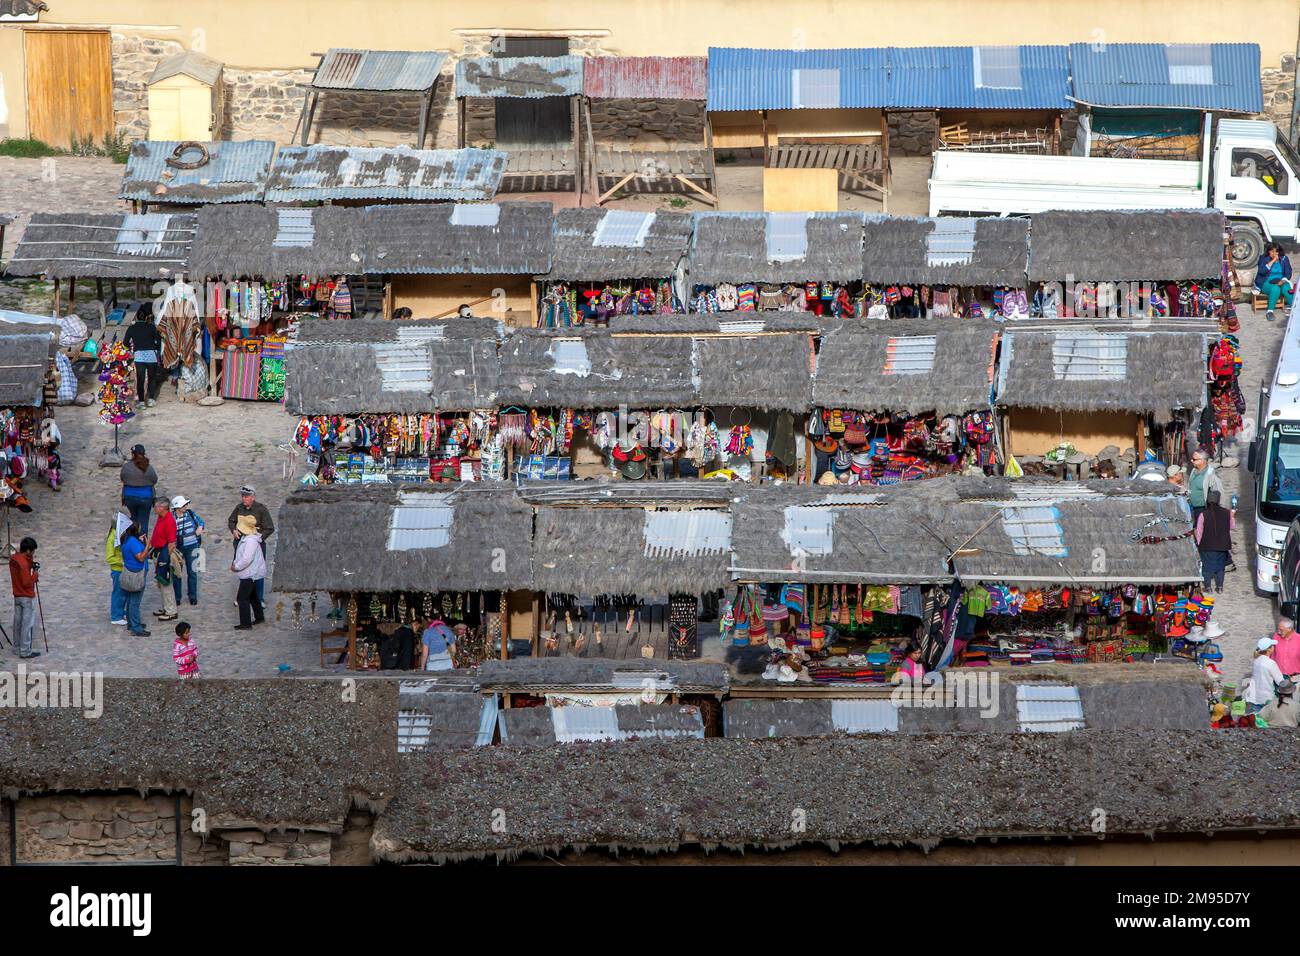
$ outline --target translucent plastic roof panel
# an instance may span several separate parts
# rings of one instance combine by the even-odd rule
[[[795,69],[791,71],[792,99],[795,108],[838,108],[840,104],[840,72],[838,68],[830,69]]]
[[[618,725],[617,714],[613,707],[602,707],[567,706],[550,708],[556,741],[563,743],[586,741],[616,740],[621,736]]]
[[[926,374],[933,370],[937,345],[937,336],[903,336],[890,338],[887,345],[887,353],[883,373],[888,375],[895,374],[901,375]]]
[[[894,732],[898,730],[898,709],[892,701],[887,699],[863,700],[853,700],[843,699],[831,701],[833,727],[837,730],[853,734]]]
[[[169,214],[132,214],[124,215],[116,237],[116,253],[124,255],[155,256],[160,254],[163,241],[171,218]]]
[[[933,228],[926,238],[926,248],[927,266],[931,267],[968,264],[974,255],[977,220],[969,217],[959,218],[945,217],[933,220]]]
[[[415,492],[402,492],[391,514],[387,550],[394,551],[428,549],[445,547],[449,543],[454,514],[449,495],[445,493]]]
[[[767,213],[766,218],[765,236],[768,261],[779,262],[797,261],[806,258],[808,249],[807,226],[809,213]]]
[[[450,218],[451,225],[462,226],[491,227],[498,225],[501,211],[499,205],[487,203],[482,204],[462,203],[455,203]]]
[[[302,247],[309,248],[314,244],[313,210],[309,208],[286,208],[277,210],[278,228],[272,243],[273,247],[280,248]]]
[[[559,338],[552,341],[549,352],[553,361],[553,371],[557,374],[572,374],[587,378],[593,368],[584,341],[580,338]]]
[[[1029,556],[1065,557],[1069,554],[1063,540],[1063,530],[1061,526],[1059,512],[1055,506],[1010,506],[1002,509],[1002,526],[1010,540],[1015,554]]]
[[[655,212],[641,212],[626,210],[608,210],[595,229],[592,245],[596,247],[644,248],[647,235],[655,220]]]
[[[1019,46],[975,46],[973,50],[973,60],[974,82],[976,88],[993,89],[1010,89],[1019,90],[1023,88],[1021,73],[1021,52]]]
[[[1083,729],[1085,725],[1082,705],[1078,688],[1073,686],[1041,683],[1029,683],[1017,685],[1017,714],[1021,732],[1060,732]]]
[[[732,516],[728,511],[646,511],[643,528],[644,556],[652,558],[667,558],[721,554],[731,549]]]
[[[399,342],[408,344],[417,343],[425,343],[433,341],[443,341],[446,337],[446,327],[441,325],[437,326],[404,326],[399,324],[396,333]]]
[[[784,509],[784,525],[782,537],[792,556],[802,555],[829,555],[833,553],[833,535],[834,511],[830,509],[800,506],[789,506]]]
[[[413,349],[408,341],[395,343],[372,343],[371,348],[380,373],[382,390],[390,392],[431,392],[433,385],[433,369],[426,350]]]
[[[433,719],[431,714],[415,711],[399,711],[397,729],[397,751],[401,753],[424,750],[427,748],[430,738]]]
[[[1053,346],[1053,371],[1056,380],[1077,381],[1124,381],[1127,377],[1127,351],[1128,339],[1126,335],[1089,332],[1057,333]]]
[[[1167,44],[1165,48],[1170,84],[1203,85],[1214,85],[1214,71],[1212,57],[1212,49],[1210,44]]]
[[[719,320],[719,331],[726,334],[752,334],[762,332],[767,328],[764,319],[753,319],[749,320]]]

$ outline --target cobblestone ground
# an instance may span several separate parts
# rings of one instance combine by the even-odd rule
[[[0,213],[17,216],[15,224],[6,230],[3,257],[8,260],[31,213],[72,211],[106,213],[127,208],[117,198],[125,167],[103,158],[81,157],[53,157],[46,159],[25,159],[0,156]]]
[[[231,402],[211,408],[177,402],[170,384],[165,384],[157,406],[140,414],[120,430],[120,448],[143,442],[160,476],[159,493],[187,495],[209,528],[205,541],[209,570],[200,576],[200,604],[195,608],[182,601],[180,616],[191,623],[200,648],[201,671],[207,677],[264,677],[278,674],[278,665],[288,663],[294,672],[320,671],[318,636],[322,625],[307,623],[308,608],[303,608],[303,629],[294,628],[292,603],[287,601],[276,624],[278,598],[267,586],[267,623],[251,632],[233,631],[238,616],[233,603],[237,584],[229,569],[232,545],[226,522],[242,483],[252,482],[274,515],[293,486],[282,474],[287,453],[275,446],[288,438],[290,420],[279,404]],[[170,652],[174,623],[153,624],[152,611],[161,607],[156,586],[148,582],[141,612],[151,637],[133,637],[108,621],[110,580],[104,558],[104,539],[121,494],[117,468],[100,468],[101,453],[113,443],[112,429],[99,423],[96,406],[58,408],[66,478],[61,492],[30,480],[28,490],[34,512],[12,517],[13,541],[28,533],[37,539],[42,570],[41,594],[51,648],[39,661],[43,668],[102,671],[113,676],[174,676]],[[0,620],[9,630],[12,614],[7,599],[0,608]],[[16,664],[16,651],[6,646],[0,658]],[[89,387],[88,375],[82,374],[83,388]],[[271,537],[272,568],[276,539]],[[35,645],[41,650],[39,625]]]

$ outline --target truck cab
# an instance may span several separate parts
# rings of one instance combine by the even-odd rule
[[[1275,126],[1267,121],[1219,119],[1216,132],[1213,191],[1211,201],[1233,224],[1233,260],[1240,267],[1252,264],[1262,255],[1266,241],[1296,238],[1300,204],[1300,158],[1285,137],[1279,135]]]

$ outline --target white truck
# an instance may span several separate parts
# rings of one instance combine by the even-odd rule
[[[1257,588],[1265,592],[1278,592],[1283,577],[1294,581],[1300,572],[1300,556],[1294,542],[1288,542],[1288,530],[1300,513],[1300,302],[1296,302],[1290,314],[1277,366],[1272,378],[1262,384],[1253,439],[1249,449],[1248,466],[1254,476],[1256,515],[1255,530],[1256,550],[1255,573]]]
[[[1216,121],[1206,113],[1201,138],[1201,160],[1132,159],[1083,156],[1045,156],[953,150],[935,151],[929,187],[931,217],[945,214],[1022,215],[1051,210],[1218,208],[1232,224],[1234,262],[1238,268],[1254,267],[1268,240],[1297,238],[1300,207],[1300,156],[1270,122],[1226,119]]]

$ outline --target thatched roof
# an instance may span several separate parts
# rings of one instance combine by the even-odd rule
[[[998,406],[1071,411],[1123,411],[1155,414],[1158,420],[1168,420],[1172,409],[1199,410],[1206,402],[1205,376],[1208,345],[1203,334],[1196,332],[1160,332],[1016,331],[1003,336],[997,379],[996,399]]]
[[[564,657],[524,657],[505,661],[489,660],[479,665],[477,673],[480,689],[484,692],[515,692],[544,693],[548,691],[586,691],[601,692],[650,690],[684,693],[722,693],[729,687],[729,672],[722,663],[634,659],[621,661]]]
[[[649,219],[649,224],[639,244],[604,244],[612,240],[622,242],[624,238],[612,235],[606,238],[601,224],[615,211],[597,208],[561,209],[556,214],[555,253],[550,271],[543,278],[550,280],[591,281],[622,279],[663,279],[673,276],[686,254],[693,227],[690,214],[659,211],[632,215],[618,210],[614,220]]]
[[[413,747],[444,749],[484,746],[491,744],[491,731],[484,732],[485,709],[493,705],[469,687],[454,691],[433,690],[436,685],[415,684],[416,690],[408,690],[404,685],[397,704],[404,716],[412,718],[408,723],[418,728],[418,739],[407,741]],[[406,720],[399,722],[399,739]],[[496,716],[492,715],[493,724],[487,726],[492,729]]]
[[[443,338],[487,339],[492,338],[500,339],[504,334],[504,324],[496,320],[480,317],[460,317],[436,319],[378,320],[354,319],[345,321],[321,320],[308,317],[302,320],[298,330],[296,343],[309,345],[324,344],[395,343],[420,334],[411,330],[442,328]]]
[[[1029,221],[1024,218],[959,220],[939,220],[926,218],[867,216],[864,236],[862,277],[866,282],[969,286],[1001,286],[1024,287],[1029,247]],[[971,236],[956,240],[961,250],[954,252],[940,237],[953,229],[973,229],[973,251],[969,249]]]
[[[812,402],[811,341],[807,334],[793,333],[786,335],[703,337],[695,341],[695,362],[699,403],[709,405],[725,405],[805,413]]]
[[[940,413],[961,414],[990,407],[995,354],[998,336],[997,326],[987,322],[936,323],[901,321],[848,325],[822,336],[813,385],[813,404],[820,407],[888,411],[906,414]]]
[[[849,281],[861,278],[863,215],[858,213],[808,213],[805,226],[806,250],[799,257],[774,261],[769,257],[768,232],[774,221],[771,217],[789,214],[709,213],[696,213],[695,233],[688,258],[688,273],[691,284],[702,284],[758,282]]]
[[[340,829],[352,804],[381,808],[395,790],[396,687],[385,681],[366,682],[353,701],[344,701],[337,681],[281,680],[186,681],[106,678],[103,685],[102,716],[86,720],[83,708],[0,708],[0,796],[57,791],[156,790],[193,792],[195,806],[206,809],[210,826],[301,827]]]
[[[692,341],[688,338],[618,338],[603,330],[577,329],[563,331],[521,330],[509,334],[501,348],[500,403],[585,409],[617,408],[622,402],[634,406],[691,406],[697,393],[692,378]],[[587,361],[576,371],[557,370],[556,349],[585,350]]]
[[[37,407],[43,403],[44,384],[56,342],[56,333],[36,326],[0,324],[0,408],[23,406]]]
[[[181,273],[189,274],[191,250],[196,230],[196,218],[194,214],[154,213],[140,216],[123,214],[39,213],[33,215],[5,269],[7,276],[169,279]]]
[[[1032,216],[1028,276],[1031,281],[1065,281],[1070,278],[1083,282],[1131,280],[1220,280],[1223,251],[1224,217],[1217,210],[1186,210],[1147,211],[1051,211]]]
[[[371,847],[378,858],[394,861],[436,861],[553,852],[566,847],[671,851],[684,845],[775,848],[806,844],[933,845],[939,841],[1023,837],[1070,837],[1093,840],[1094,808],[1106,808],[1106,836],[1293,829],[1300,825],[1300,797],[1290,783],[1300,771],[1300,755],[1287,732],[1218,733],[1205,730],[1154,730],[1143,728],[1065,733],[887,735],[764,740],[663,740],[548,748],[498,748],[410,755],[400,759],[400,792],[378,821]],[[500,807],[511,825],[499,833],[482,824],[483,806]],[[1268,767],[1252,791],[1240,786],[1241,767]],[[807,830],[791,834],[789,807],[805,809]]]
[[[273,584],[278,591],[395,591],[531,589],[532,577],[529,542],[532,536],[532,510],[518,501],[508,487],[458,483],[454,485],[335,485],[296,490],[279,510],[278,543]],[[498,556],[507,555],[504,572]],[[394,525],[413,531],[395,532]]]
[[[844,320],[819,316],[811,312],[756,311],[752,312],[633,315],[611,316],[608,329],[614,334],[660,334],[673,335],[691,333],[752,334],[762,332],[803,332],[815,335],[844,326]]]
[[[495,408],[498,376],[497,335],[500,326],[490,320],[452,319],[444,321],[310,321],[303,326],[316,341],[300,339],[286,354],[286,410],[301,415],[349,415],[365,413],[412,413]],[[331,342],[332,326],[347,326],[350,337],[369,337],[369,341]]]
[[[365,216],[367,243],[366,274],[480,274],[541,275],[550,270],[554,242],[551,204],[534,202],[507,202],[498,204],[416,204],[368,207]],[[495,225],[459,224],[452,219],[488,215],[491,210],[500,210]]]
[[[251,204],[207,206],[200,210],[191,266],[194,277],[224,279],[259,277],[354,275],[364,270],[365,238],[362,209],[337,206],[309,208],[272,208]]]
[[[732,516],[727,508],[680,511],[655,511],[640,502],[621,506],[610,504],[590,508],[538,507],[533,542],[533,564],[538,588],[546,591],[667,597],[674,593],[697,594],[729,586]]]

